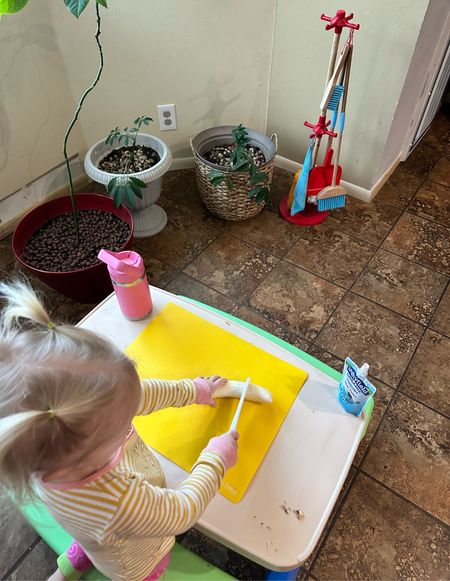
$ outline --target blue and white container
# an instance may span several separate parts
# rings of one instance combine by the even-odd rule
[[[369,369],[369,365],[365,362],[360,369],[348,356],[345,361],[342,379],[338,387],[338,399],[342,407],[349,413],[359,416],[367,402],[375,393],[376,389],[367,378]]]

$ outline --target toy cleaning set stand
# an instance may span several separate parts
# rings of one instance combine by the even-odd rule
[[[342,169],[339,165],[339,160],[343,135],[353,47],[353,33],[361,26],[348,22],[353,18],[353,14],[346,15],[345,10],[338,10],[334,18],[321,14],[321,19],[328,22],[326,30],[334,29],[333,40],[326,81],[325,90],[320,106],[320,115],[316,125],[305,121],[305,126],[311,128],[310,143],[302,169],[297,172],[288,195],[282,198],[279,205],[281,216],[291,223],[302,226],[316,225],[326,219],[330,210],[345,206],[346,192],[340,184]],[[328,137],[323,164],[316,165],[321,144],[327,135]],[[350,28],[348,37],[338,57],[338,52],[341,35],[343,28]],[[332,144],[337,137],[337,148],[334,162]],[[332,119],[326,119],[329,111]]]

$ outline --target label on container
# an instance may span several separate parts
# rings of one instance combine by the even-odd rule
[[[372,397],[376,390],[375,386],[365,377],[359,373],[359,368],[350,358],[346,358],[344,366],[343,376],[338,388],[338,399],[345,411],[353,414],[359,416],[368,400]]]

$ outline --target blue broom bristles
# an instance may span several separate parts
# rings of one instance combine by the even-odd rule
[[[340,100],[344,91],[344,86],[342,85],[336,85],[328,103],[327,108],[329,110],[333,111],[337,111],[339,107]]]
[[[346,203],[346,195],[340,195],[333,197],[322,199],[317,200],[318,211],[322,211],[321,212],[338,208],[344,207]]]

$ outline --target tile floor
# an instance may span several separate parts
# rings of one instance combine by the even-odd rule
[[[405,163],[399,167],[371,205],[352,200],[318,227],[299,230],[279,218],[276,204],[289,187],[292,175],[277,169],[269,208],[252,220],[232,225],[207,214],[198,196],[192,170],[173,172],[166,177],[161,203],[169,214],[169,224],[161,234],[135,243],[144,256],[151,284],[201,300],[253,323],[294,344],[339,370],[347,354],[358,362],[369,361],[372,365],[372,379],[378,387],[376,410],[367,436],[361,445],[344,488],[319,543],[300,576],[304,579],[333,580],[450,579],[450,460],[450,399],[448,395],[450,364],[450,117],[440,113],[422,142]],[[54,555],[6,503],[0,504],[0,576],[12,579],[45,579],[54,567]],[[181,542],[240,579],[262,579],[264,570],[191,530]],[[93,306],[75,304],[32,280],[48,300],[54,315],[76,322]],[[15,270],[8,240],[0,241],[0,266],[3,278]]]

